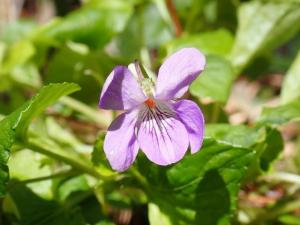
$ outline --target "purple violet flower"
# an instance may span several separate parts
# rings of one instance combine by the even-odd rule
[[[178,100],[188,89],[193,80],[203,71],[205,64],[205,56],[195,48],[185,48],[178,51],[166,59],[159,70],[156,82],[148,78],[144,78],[138,63],[132,64],[127,67],[123,66],[119,66],[115,67],[106,80],[101,93],[99,107],[103,109],[120,110],[126,111],[115,119],[109,127],[104,142],[104,151],[113,169],[121,172],[129,168],[136,158],[139,148],[143,151],[149,160],[159,165],[168,165],[176,162],[182,159],[190,145],[191,153],[196,153],[200,148],[202,144],[204,133],[204,118],[202,113],[197,104],[189,100]]]

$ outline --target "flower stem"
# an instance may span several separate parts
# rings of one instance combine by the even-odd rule
[[[139,182],[143,187],[143,188],[148,189],[149,185],[148,182],[142,174],[133,166],[130,169],[130,171],[132,174]]]
[[[63,171],[53,174],[46,176],[39,177],[35,178],[29,179],[18,181],[12,181],[8,183],[8,188],[10,188],[14,186],[14,185],[25,184],[33,183],[43,181],[60,177],[64,177],[75,176],[81,174],[80,172],[70,169],[72,170]]]
[[[96,178],[96,179],[109,180],[113,178],[111,176],[107,177],[108,176],[103,176],[101,173],[91,166],[86,163],[86,164],[75,159],[62,155],[52,151],[50,151],[35,144],[31,143],[27,143],[23,146],[26,148],[30,149],[34,151],[58,160],[63,162],[71,166],[76,170],[86,173]]]
[[[183,31],[183,29],[181,23],[177,14],[175,4],[174,6],[173,0],[166,0],[166,4],[170,15],[172,19],[173,23],[175,27],[175,29],[176,37],[180,37]]]

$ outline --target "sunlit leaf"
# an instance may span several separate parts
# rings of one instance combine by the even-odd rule
[[[8,49],[8,53],[4,62],[4,66],[3,70],[4,70],[7,72],[9,72],[12,68],[25,63],[35,54],[35,48],[31,42],[25,40],[16,43]]]
[[[79,90],[79,86],[75,84],[69,83],[63,83],[61,84],[51,84],[41,89],[39,93],[28,102],[2,120],[1,119],[0,126],[0,194],[3,195],[5,182],[8,180],[8,169],[6,164],[9,156],[10,149],[13,144],[17,139],[24,138],[26,135],[27,129],[32,119],[40,113],[47,107],[55,102],[59,98],[64,95],[66,95],[78,90]]]
[[[232,145],[245,147],[248,148],[255,144],[256,142],[259,138],[260,134],[257,129],[249,128],[248,126],[242,125],[241,125],[219,124],[221,123],[217,124],[207,124],[205,130],[205,135],[221,141],[226,142]]]
[[[42,165],[44,160],[46,160],[46,157],[41,155],[38,153],[25,149],[21,151],[13,152],[10,157],[8,164],[11,182],[8,187],[12,187],[17,184],[17,182],[14,184],[14,180],[24,180],[33,179],[37,178],[51,175],[51,167],[48,165]],[[27,185],[34,193],[42,197],[50,199],[53,195],[53,192],[51,190],[51,186],[53,185],[52,180],[48,180],[39,182],[34,182]]]
[[[263,109],[262,114],[258,120],[257,124],[268,124],[279,125],[287,123],[294,120],[299,120],[300,116],[300,101],[293,101],[289,103],[281,106],[275,107],[268,107]]]
[[[2,75],[2,82],[6,79],[8,83],[14,82],[23,85],[36,88],[40,87],[41,81],[38,69],[36,65],[31,61],[36,52],[34,45],[30,42],[26,40],[16,42],[16,43],[8,48],[1,67],[0,76]]]
[[[148,204],[148,214],[150,225],[154,225],[158,224],[163,225],[172,225],[172,224],[169,218],[168,219],[168,215],[163,214],[160,210],[158,206],[153,203],[149,203],[151,204]]]
[[[300,52],[299,52],[295,60],[291,66],[285,77],[282,87],[281,92],[281,99],[283,103],[287,103],[297,99],[300,100]]]
[[[239,7],[238,18],[239,25],[234,46],[231,55],[231,61],[239,73],[242,70],[252,61],[254,57],[258,55],[264,50],[269,50],[274,48],[283,43],[295,34],[300,29],[300,25],[298,22],[300,19],[300,11],[299,4],[295,2],[290,2],[286,1],[282,2],[273,1],[269,1],[265,3],[260,1],[251,1],[253,2],[244,3]]]
[[[300,225],[300,218],[297,216],[286,214],[281,216],[280,215],[279,220],[280,222],[285,225]]]
[[[190,91],[192,95],[203,98],[209,98],[213,100],[218,102],[225,103],[230,95],[231,87],[235,77],[231,64],[225,59],[219,56],[210,55],[206,57],[207,63],[205,69],[201,74],[192,84],[190,88]]]
[[[205,54],[213,54],[222,56],[226,56],[230,51],[232,47],[233,42],[233,38],[231,33],[227,30],[223,29],[213,31],[209,32],[205,32],[198,34],[187,35],[173,40],[166,45],[167,54],[170,54],[180,49],[180,48],[189,47],[193,47],[197,48]]]
[[[58,192],[58,194],[59,200],[64,201],[73,193],[83,191],[88,191],[90,188],[86,179],[84,175],[80,175],[82,176],[71,177],[70,179],[66,179],[59,183]]]
[[[16,21],[12,21],[5,26],[3,31],[1,33],[0,40],[8,44],[12,44],[22,40],[28,37],[31,32],[36,28],[36,23],[35,23],[31,20],[14,20]]]
[[[87,44],[90,46],[99,48],[104,46],[117,33],[123,30],[132,12],[132,4],[128,1],[117,0],[113,1],[106,0],[104,1],[92,1],[81,8],[69,14],[64,18],[58,19],[43,27],[33,35],[34,40],[41,42],[48,42],[52,40],[52,43],[63,42],[70,40]]]

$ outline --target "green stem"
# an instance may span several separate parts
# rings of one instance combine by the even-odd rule
[[[105,183],[101,182],[103,183],[100,183],[94,187],[94,194],[96,197],[101,206],[102,210],[102,213],[107,216],[109,216],[109,205],[106,201],[105,194],[103,188],[103,184]]]
[[[118,115],[117,116],[117,111],[112,111],[112,115],[113,119],[116,119]]]
[[[93,109],[87,105],[77,100],[67,96],[65,96],[61,98],[58,101],[76,111],[80,112],[94,122],[98,124],[102,124],[103,126],[108,127],[111,121],[105,118],[103,118],[103,115],[99,114],[99,112]]]
[[[46,155],[50,157],[66,163],[67,164],[71,166],[75,169],[79,171],[81,171],[90,175],[96,178],[96,179],[109,180],[112,178],[110,177],[106,177],[101,174],[95,169],[93,167],[66,156],[64,156],[55,152],[50,151],[41,147],[31,143],[27,143],[24,147],[32,150],[39,153]]]
[[[133,166],[130,169],[130,171],[132,174],[139,182],[146,190],[149,186],[147,181],[137,169]]]
[[[179,17],[177,13],[175,5],[173,1],[174,0],[165,0],[166,5],[168,10],[174,26],[175,30],[176,37],[180,37],[183,32],[183,28],[180,21]]]
[[[73,170],[69,170],[67,171],[63,171],[53,174],[46,176],[39,177],[35,178],[29,179],[18,181],[12,181],[9,183],[8,184],[8,188],[10,188],[14,186],[14,185],[25,184],[38,182],[47,180],[56,178],[61,177],[75,176],[80,174],[80,172]]]

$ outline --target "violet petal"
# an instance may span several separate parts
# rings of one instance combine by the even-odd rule
[[[116,66],[106,80],[102,90],[99,103],[99,107],[104,109],[121,110],[126,110],[131,109],[142,103],[142,102],[146,100],[146,97],[142,91],[138,83],[127,67],[123,66]]]
[[[183,123],[185,126],[188,133],[190,143],[191,151],[192,153],[196,153],[200,148],[202,144],[204,136],[204,117],[200,109],[197,104],[189,100],[182,100],[173,104],[174,110],[176,111],[177,115]]]
[[[105,139],[103,147],[104,147],[104,151],[109,162],[112,168],[120,172],[121,172],[129,168],[129,167],[134,161],[138,152],[139,146],[136,139],[134,132],[135,126],[137,119],[137,110],[133,110],[122,114],[115,119],[112,123],[108,129]]]
[[[168,57],[162,65],[159,70],[158,76],[156,84],[156,98],[164,100],[168,100],[181,97],[188,89],[189,86],[192,82],[203,70],[205,66],[205,57],[201,52],[194,48],[185,48],[180,50]]]
[[[146,106],[141,110],[139,118],[140,122],[139,123],[137,135],[138,141],[142,151],[144,152],[148,159],[155,163],[159,165],[168,165],[176,162],[182,159],[188,148],[189,143],[188,139],[188,135],[186,129],[180,120],[178,119],[173,111],[164,109],[159,106],[155,111],[150,109]]]

